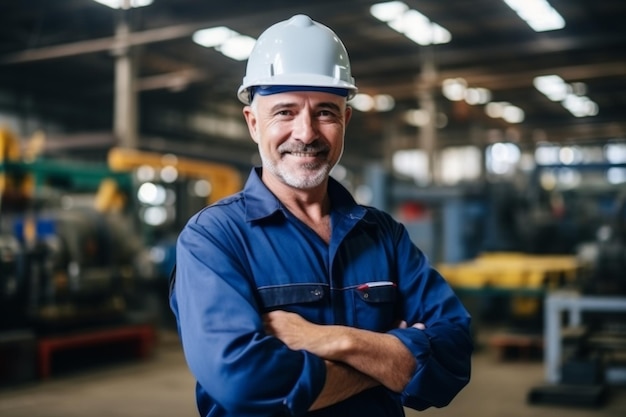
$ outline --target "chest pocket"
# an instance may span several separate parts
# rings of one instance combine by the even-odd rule
[[[397,294],[397,289],[394,283],[373,283],[361,285],[353,290],[354,316],[355,325],[360,328],[379,332],[383,331],[387,331],[394,326],[395,316],[395,309]]]
[[[282,310],[297,313],[307,320],[316,323],[324,323],[325,307],[329,301],[328,290],[327,286],[320,284],[296,284],[294,285],[285,285],[270,287],[263,287],[258,289],[262,305],[262,311],[267,312],[275,310]]]

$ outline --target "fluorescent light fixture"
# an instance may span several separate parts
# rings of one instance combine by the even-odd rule
[[[467,87],[467,82],[462,78],[455,78],[453,79],[445,79],[442,83],[442,93],[448,100],[453,101],[460,101],[464,98]]]
[[[362,112],[366,112],[371,111],[374,107],[374,100],[371,96],[367,94],[359,93],[354,96],[350,101],[350,106],[357,110]]]
[[[565,99],[568,93],[568,89],[567,85],[563,79],[557,75],[548,75],[544,76],[539,76],[534,78],[533,83],[536,89],[542,93],[552,101],[559,102]]]
[[[379,3],[375,4],[370,7],[370,13],[376,18],[384,22],[388,22],[400,16],[404,13],[409,10],[409,6],[400,1],[389,1],[391,2]]]
[[[517,124],[523,122],[525,115],[524,111],[520,108],[516,106],[510,105],[505,107],[503,110],[502,118],[509,123]]]
[[[599,110],[598,105],[587,97],[585,96],[577,96],[573,94],[568,94],[568,96],[562,101],[562,105],[576,117],[594,116],[598,114]]]
[[[217,27],[209,28],[196,31],[192,37],[193,41],[202,46],[209,48],[213,48],[229,58],[240,61],[244,60],[248,58],[253,48],[256,41],[253,37],[242,35],[235,31],[225,26],[219,26]]]
[[[525,118],[525,113],[522,109],[507,102],[489,102],[485,107],[485,111],[488,116],[494,118],[501,118],[510,123],[514,124],[518,124],[523,122]]]
[[[464,99],[468,104],[473,105],[478,105],[488,103],[491,99],[491,91],[485,88],[466,88],[464,95]]]
[[[555,30],[561,29],[565,27],[565,21],[561,15],[545,0],[503,0],[507,5],[517,13],[519,17],[525,21],[534,31],[539,32]]]
[[[126,6],[126,0],[93,0],[96,2],[104,5],[114,9],[117,9],[124,8],[122,9],[135,8],[147,6],[153,3],[153,0],[131,0],[127,3],[129,7]]]
[[[355,109],[362,112],[367,112],[371,111],[384,112],[392,110],[395,106],[395,101],[392,96],[384,94],[380,94],[373,96],[364,93],[360,93],[355,95],[350,101],[350,105]]]
[[[395,102],[394,98],[390,95],[386,94],[379,94],[374,96],[374,108],[379,112],[384,112],[391,111],[395,106]]]
[[[215,49],[231,59],[242,61],[249,57],[256,41],[254,38],[243,35],[237,35],[227,39],[227,40],[220,45],[216,46]]]
[[[465,79],[461,78],[454,78],[452,79],[445,79],[442,83],[442,92],[445,97],[451,101],[460,101],[464,100],[471,105],[478,105],[488,103],[491,99],[491,91],[485,88],[469,88]]]
[[[557,75],[536,76],[533,81],[534,87],[552,101],[559,102],[573,115],[577,117],[596,116],[599,111],[598,105],[586,96],[582,94],[586,91],[586,86],[582,83],[567,84],[562,78]]]
[[[193,41],[200,45],[208,48],[212,47],[216,47],[220,45],[230,38],[234,36],[238,35],[238,33],[224,26],[219,26],[211,28],[199,30],[194,33],[192,37]]]
[[[402,34],[417,44],[424,46],[434,44],[442,44],[450,42],[452,37],[449,31],[441,26],[431,21],[425,16],[416,10],[410,8],[404,3],[400,1],[393,1],[389,2],[379,3],[370,6],[370,13],[379,20],[386,23],[389,27]]]

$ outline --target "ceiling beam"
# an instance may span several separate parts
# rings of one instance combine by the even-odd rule
[[[62,58],[91,53],[113,51],[131,46],[136,46],[188,37],[192,35],[196,30],[207,27],[206,23],[193,23],[148,30],[140,32],[133,32],[128,34],[124,41],[114,36],[105,38],[84,41],[32,49],[27,50],[5,55],[0,57],[0,65],[6,65],[23,63]]]
[[[128,47],[137,46],[189,37],[197,30],[220,25],[235,27],[242,26],[250,26],[250,21],[274,21],[277,15],[292,13],[299,13],[320,14],[326,12],[338,13],[338,6],[335,1],[325,1],[299,8],[292,6],[254,14],[248,14],[244,17],[227,18],[183,24],[129,33],[124,40],[114,36],[109,37],[30,49],[0,56],[0,65],[9,65],[55,59],[92,53],[121,50]]]

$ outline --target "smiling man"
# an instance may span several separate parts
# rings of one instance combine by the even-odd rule
[[[252,138],[258,145],[263,167],[254,167],[243,190],[200,211],[191,218],[177,240],[177,267],[171,289],[171,300],[188,365],[197,380],[196,395],[200,416],[404,416],[404,406],[419,409],[446,406],[469,381],[472,344],[469,331],[470,317],[449,286],[410,239],[404,226],[382,211],[357,204],[347,190],[329,176],[343,153],[345,131],[352,114],[347,101],[357,92],[345,47],[330,29],[301,14],[269,27],[259,38],[250,57],[238,96],[245,105],[243,112]]]

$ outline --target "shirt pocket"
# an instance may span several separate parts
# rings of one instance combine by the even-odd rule
[[[297,284],[293,285],[286,285],[266,287],[259,288],[258,291],[262,305],[262,310],[264,313],[276,310],[282,310],[296,313],[309,321],[320,323],[324,322],[324,307],[328,302],[328,287],[322,284]]]
[[[395,307],[397,296],[397,288],[394,282],[382,281],[376,281],[360,285],[353,290],[354,313],[354,321],[356,326],[363,329],[380,332],[389,330],[393,326],[395,314]]]

